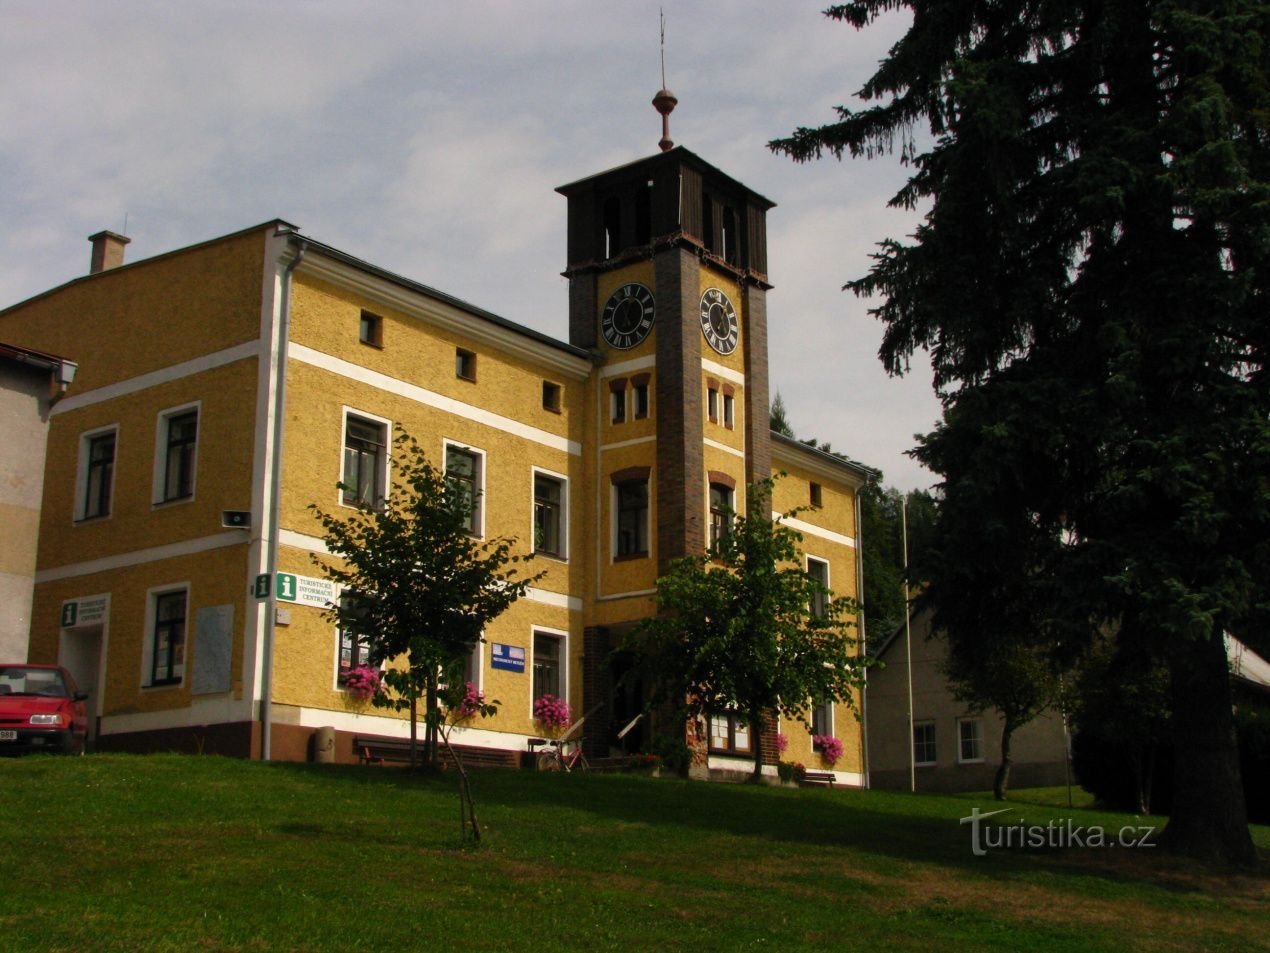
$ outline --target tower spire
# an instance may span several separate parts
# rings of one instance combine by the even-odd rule
[[[660,24],[661,70],[662,87],[654,97],[652,103],[662,118],[662,135],[659,145],[662,152],[669,151],[674,145],[669,134],[669,116],[679,101],[666,86],[665,73],[665,23],[664,10],[659,10]]]

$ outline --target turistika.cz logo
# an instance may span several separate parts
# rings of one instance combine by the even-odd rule
[[[1098,825],[1078,825],[1070,818],[1051,820],[1046,824],[1027,824],[1024,818],[1008,823],[980,824],[983,820],[1014,810],[1010,807],[989,812],[981,812],[974,806],[970,816],[959,819],[961,825],[971,824],[972,853],[976,856],[986,856],[989,850],[1010,849],[1029,849],[1125,847],[1152,848],[1156,846],[1151,839],[1157,829],[1153,826],[1125,826],[1118,829],[1108,829]]]

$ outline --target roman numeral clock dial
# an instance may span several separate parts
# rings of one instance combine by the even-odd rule
[[[643,284],[632,282],[620,286],[608,299],[604,307],[601,320],[603,337],[614,348],[627,349],[634,347],[646,339],[652,328],[655,316],[655,302],[651,291]]]
[[[707,341],[716,352],[724,355],[731,354],[737,346],[739,332],[737,316],[733,304],[724,292],[716,288],[710,288],[702,296],[700,304],[700,321],[703,333]]]

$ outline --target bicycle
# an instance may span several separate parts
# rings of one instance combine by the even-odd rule
[[[536,761],[537,770],[556,772],[560,771],[571,772],[576,769],[588,772],[590,765],[585,756],[581,739],[562,739],[549,740],[539,748]],[[572,750],[566,750],[571,746]]]

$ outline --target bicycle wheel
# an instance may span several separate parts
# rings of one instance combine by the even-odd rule
[[[538,754],[536,763],[538,771],[542,771],[559,772],[562,768],[562,764],[557,752],[554,750],[548,750]]]

